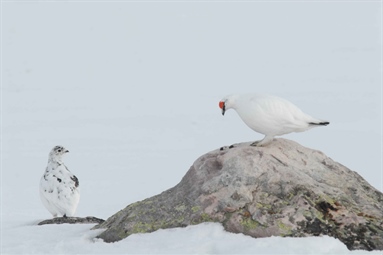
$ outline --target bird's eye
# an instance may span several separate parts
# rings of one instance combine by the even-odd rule
[[[58,152],[61,152],[63,150],[59,149]]]

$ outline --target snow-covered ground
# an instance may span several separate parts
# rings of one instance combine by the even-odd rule
[[[331,121],[329,126],[286,136],[308,147],[318,149],[361,175],[376,188],[382,191],[382,78],[381,74],[382,62],[382,7],[380,2],[296,2],[113,2],[69,1],[29,2],[3,1],[1,5],[2,37],[1,72],[1,254],[52,254],[195,253],[308,254],[363,254],[367,252],[349,252],[341,242],[329,237],[295,239],[278,237],[259,239],[224,232],[220,224],[205,224],[179,229],[162,230],[149,234],[133,235],[118,243],[108,244],[93,239],[100,231],[90,231],[91,225],[36,226],[37,222],[51,217],[39,200],[38,185],[52,147],[61,144],[71,151],[64,159],[67,166],[80,179],[81,197],[77,215],[107,218],[129,204],[159,193],[177,184],[191,165],[200,155],[224,145],[263,138],[245,126],[233,110],[222,117],[217,103],[222,97],[233,92],[260,92],[278,95],[293,102],[310,115]]]

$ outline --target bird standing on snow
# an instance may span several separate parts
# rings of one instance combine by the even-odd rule
[[[69,151],[61,146],[55,146],[49,154],[48,164],[44,174],[40,181],[40,197],[44,205],[54,218],[61,214],[64,217],[69,217],[74,215],[80,198],[79,187],[79,182],[76,176],[69,171],[62,161],[62,156]]]
[[[318,126],[327,125],[330,123],[329,122],[316,119],[304,113],[296,106],[287,100],[274,96],[254,94],[248,94],[244,95],[228,95],[219,102],[219,106],[222,110],[222,115],[224,115],[226,110],[233,108],[245,123],[248,126],[255,131],[265,135],[264,139],[250,144],[253,146],[262,146],[266,145],[272,141],[274,136],[284,135],[293,132],[302,132]]]

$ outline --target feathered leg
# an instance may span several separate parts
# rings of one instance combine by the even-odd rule
[[[265,136],[264,139],[263,139],[259,141],[255,141],[255,142],[250,145],[252,146],[258,146],[258,147],[267,145],[268,144],[273,140],[274,136]]]

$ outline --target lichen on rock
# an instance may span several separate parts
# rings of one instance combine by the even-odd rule
[[[183,227],[204,222],[220,222],[228,232],[241,233],[255,237],[283,236],[298,237],[328,235],[339,239],[350,249],[383,250],[383,194],[367,183],[361,176],[329,158],[321,152],[307,148],[286,139],[276,139],[267,147],[252,147],[248,142],[215,150],[204,155],[196,160],[179,184],[163,193],[128,206],[94,228],[106,228],[98,237],[108,242],[118,241],[134,233],[151,232],[161,228]]]

